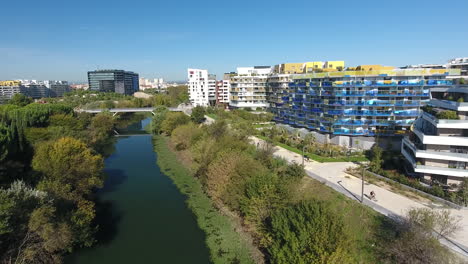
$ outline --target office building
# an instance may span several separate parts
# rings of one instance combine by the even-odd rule
[[[139,77],[137,73],[121,70],[98,70],[94,71],[88,71],[88,77],[89,89],[93,91],[109,92],[113,92],[127,95],[131,95],[135,92],[139,90]]]
[[[209,74],[207,70],[197,69],[190,69],[190,67],[187,71],[188,75],[188,84],[189,100],[193,106],[208,106],[216,104],[216,75]]]
[[[410,135],[404,138],[401,147],[401,151],[409,165],[410,169],[419,175],[425,181],[429,183],[437,183],[456,189],[455,185],[460,183],[464,178],[468,177],[468,102],[468,86],[444,86],[431,88],[431,99],[413,126]]]
[[[253,109],[260,108],[268,108],[268,103],[266,93],[266,83],[269,76],[272,72],[272,68],[269,66],[256,66],[252,67],[238,67],[235,75],[231,76],[230,102],[229,105],[233,108],[249,108]]]

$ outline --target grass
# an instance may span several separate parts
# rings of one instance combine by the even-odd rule
[[[163,172],[172,179],[175,184],[182,194],[186,196],[186,202],[197,218],[198,226],[206,233],[206,243],[210,253],[211,261],[216,264],[233,263],[255,263],[252,259],[248,244],[234,228],[234,226],[229,217],[220,213],[209,198],[202,189],[202,186],[198,179],[192,176],[189,170],[182,166],[178,160],[176,154],[169,149],[167,142],[167,138],[160,136],[155,136],[153,141],[155,150],[158,155],[157,163]]]
[[[318,162],[361,162],[368,161],[367,157],[361,156],[352,156],[348,158],[349,157],[325,157],[312,153],[307,153],[306,151],[305,155],[309,157],[311,159]],[[298,154],[302,155],[302,150],[301,150],[279,142],[274,142],[274,144],[278,146]],[[269,138],[260,135],[256,135],[256,138],[257,137],[264,140],[269,140]]]
[[[219,118],[216,114],[212,113],[208,114],[205,115],[216,120]]]

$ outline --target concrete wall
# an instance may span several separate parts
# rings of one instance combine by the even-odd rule
[[[323,134],[315,131],[311,131],[304,128],[295,128],[288,125],[282,124],[277,124],[277,126],[282,127],[291,132],[297,131],[302,138],[309,134],[313,135],[318,143],[326,144],[329,143],[355,149],[368,150],[372,148],[376,143],[376,138],[372,137],[355,137],[339,135],[332,135],[324,133]],[[384,138],[379,138],[378,143],[381,148],[385,149],[389,148],[388,147],[390,143],[392,150],[396,151],[400,151],[401,145],[402,137],[386,137]]]

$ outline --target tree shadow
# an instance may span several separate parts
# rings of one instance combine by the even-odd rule
[[[123,213],[118,211],[115,204],[110,201],[105,201],[98,199],[96,202],[96,213],[95,224],[99,227],[96,235],[97,245],[104,245],[108,244],[114,240],[118,233],[118,225],[121,220],[123,216]]]
[[[100,194],[111,192],[115,191],[119,185],[123,184],[127,179],[128,177],[123,170],[117,169],[105,169],[104,171],[107,176],[104,185],[101,189],[99,189],[97,193]]]

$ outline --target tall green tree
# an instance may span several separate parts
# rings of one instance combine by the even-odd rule
[[[22,107],[32,103],[33,101],[33,99],[22,94],[18,93],[19,94],[15,94],[8,102],[8,104],[11,104],[16,105]]]
[[[196,107],[192,109],[191,118],[192,121],[197,124],[203,123],[205,119],[205,109],[201,106],[196,106]]]
[[[33,168],[44,175],[39,184],[40,189],[50,192],[59,197],[69,200],[77,201],[87,197],[91,192],[92,188],[101,187],[103,183],[102,170],[104,165],[102,157],[96,154],[81,141],[73,138],[66,137],[53,142],[46,142],[39,145],[33,158],[32,163]]]

